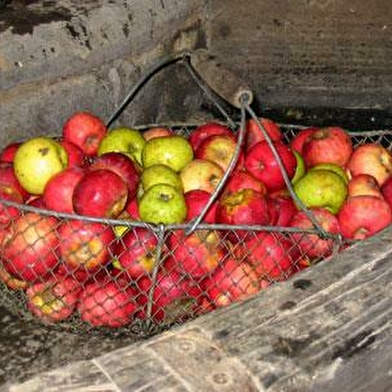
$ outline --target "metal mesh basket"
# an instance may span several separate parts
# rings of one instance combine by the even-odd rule
[[[1,199],[1,215],[9,214],[12,218],[8,226],[0,226],[1,251],[0,278],[0,304],[25,318],[37,318],[46,323],[77,332],[104,329],[120,328],[138,334],[147,335],[249,297],[275,283],[286,280],[296,273],[318,262],[328,260],[332,255],[350,245],[339,236],[325,232],[317,223],[309,229],[273,226],[208,224],[203,220],[213,202],[219,198],[223,186],[236,162],[241,145],[239,140],[237,151],[220,183],[200,216],[188,223],[175,225],[152,225],[144,222],[126,219],[106,219],[58,213],[30,205],[25,205]],[[386,130],[350,133],[354,146],[374,141],[392,150],[392,133]],[[244,136],[246,111],[254,116],[245,98],[241,110],[241,125],[231,120],[222,109],[232,129],[240,139]],[[280,124],[285,138],[288,143],[303,127]],[[108,122],[109,126],[129,103],[143,83],[139,83]],[[196,126],[171,127],[177,133],[188,137]],[[294,191],[288,182],[289,191]],[[260,126],[261,133],[266,131]]]

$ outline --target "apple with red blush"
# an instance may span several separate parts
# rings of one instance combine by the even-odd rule
[[[30,195],[30,193],[24,189],[18,180],[16,176],[14,171],[14,167],[12,163],[0,162],[0,188],[3,188],[7,193],[11,194],[19,193],[23,200],[26,201]]]
[[[255,145],[247,154],[245,160],[245,167],[249,172],[266,186],[268,192],[276,191],[286,186],[282,172],[279,166],[278,161],[269,145],[265,140]],[[289,180],[294,176],[297,164],[297,160],[294,154],[290,148],[282,142],[274,142],[273,144],[287,174]]]
[[[138,201],[136,197],[133,198],[128,200],[128,201],[125,208],[125,212],[127,212],[129,217],[129,219],[136,221],[140,221],[140,217],[138,209]]]
[[[0,281],[6,285],[8,289],[13,290],[24,290],[28,287],[30,283],[15,277],[11,274],[0,264]],[[0,243],[1,245],[1,240]]]
[[[10,227],[8,234],[2,245],[2,252],[3,264],[7,271],[15,277],[28,282],[33,282],[42,281],[46,276],[50,275],[57,266],[59,262],[57,251],[59,246],[59,238],[57,233],[58,221],[55,217],[41,215],[31,212],[27,212],[16,219]]]
[[[349,181],[347,185],[348,189],[348,197],[363,195],[370,195],[379,197],[383,197],[382,191],[377,181],[373,176],[369,174],[362,173],[356,175],[349,179]]]
[[[224,135],[213,135],[209,136],[202,141],[198,147],[195,152],[195,158],[198,159],[208,160],[214,162],[220,166],[226,172],[235,153],[237,147],[237,143],[236,139],[232,136]],[[237,168],[243,167],[244,161],[244,156],[241,151],[235,166]]]
[[[336,216],[326,209],[322,208],[313,208],[308,211],[319,225],[325,232],[336,236],[335,238],[324,238],[319,234],[304,233],[307,230],[316,230],[315,226],[307,214],[303,211],[299,211],[295,214],[290,223],[290,227],[293,227],[303,229],[303,232],[298,233],[294,233],[291,235],[301,251],[301,254],[305,255],[311,259],[318,259],[325,258],[331,255],[338,235],[341,233],[339,220]]]
[[[362,240],[371,236],[372,236],[390,225],[392,221],[392,216],[391,207],[385,199],[375,196],[361,195],[359,196],[349,197],[342,206],[338,214],[338,218],[342,234],[344,238],[352,240]]]
[[[75,166],[82,167],[87,163],[87,159],[82,149],[73,143],[69,141],[65,140],[60,140],[59,143],[65,150],[68,156],[68,167],[73,167]]]
[[[245,151],[249,151],[251,148],[259,142],[266,140],[264,134],[254,119],[248,119],[246,123],[246,132],[245,147]],[[272,141],[280,141],[284,138],[281,130],[279,126],[275,122],[270,119],[266,118],[258,118],[259,122]]]
[[[242,189],[252,189],[262,194],[266,194],[267,192],[266,188],[264,184],[245,169],[235,170],[229,177],[224,187],[224,193],[233,193],[238,191]]]
[[[48,209],[58,212],[67,213],[71,214],[75,212],[73,204],[73,194],[75,188],[85,173],[84,169],[78,166],[73,166],[65,169],[54,175],[47,183],[44,189],[44,192],[42,196],[44,206]]]
[[[390,151],[378,143],[366,143],[355,148],[347,164],[347,168],[351,176],[353,177],[359,174],[367,174],[371,175],[376,179],[379,186],[382,187],[384,183],[392,173],[392,155]]]
[[[106,280],[87,283],[81,294],[77,307],[78,313],[83,321],[94,327],[102,327],[119,328],[129,325],[133,320],[138,308],[128,290],[122,287],[113,281]]]
[[[17,203],[19,204],[23,204],[23,200],[20,194],[15,191],[11,189],[3,188],[0,185],[0,227],[6,227],[14,220],[19,216],[21,212],[19,208],[13,206],[7,205],[1,201],[3,200],[9,202]]]
[[[3,148],[3,149],[0,153],[0,162],[13,163],[16,152],[21,144],[21,142],[14,142],[16,143],[12,143]]]
[[[87,157],[93,156],[97,155],[98,150],[101,140],[107,135],[107,127],[101,118],[89,112],[77,112],[67,119],[63,127],[62,134],[63,140],[73,143],[80,148]]]
[[[296,206],[294,201],[290,195],[276,195],[271,194],[267,195],[267,201],[268,201],[271,220],[270,224],[275,226],[282,227],[288,226],[291,220],[298,210]]]
[[[112,170],[106,169],[97,169],[93,170],[88,170],[78,182],[74,189],[72,199],[74,209],[77,214],[95,217],[116,218],[123,212],[127,203],[129,191],[126,182],[116,173]]]
[[[124,154],[117,152],[109,152],[94,158],[93,159],[89,166],[89,170],[103,169],[107,169],[111,170],[120,176],[128,186],[128,198],[132,199],[136,196],[137,190],[139,183],[139,173],[134,163],[131,158]]]
[[[171,136],[175,134],[174,133],[170,128],[164,127],[152,127],[142,133],[142,135],[146,141],[147,141],[154,138],[159,137]]]
[[[188,222],[195,218],[199,217],[205,207],[209,201],[211,197],[211,193],[200,189],[196,189],[187,192],[184,195],[187,208],[187,216],[186,221]],[[214,201],[203,218],[202,222],[211,224],[215,223],[217,201]]]
[[[164,269],[170,272],[174,271],[178,274],[183,275],[194,280],[201,279],[214,270],[225,256],[225,250],[222,244],[222,239],[219,232],[215,230],[210,230],[198,229],[187,235],[183,230],[176,230],[171,233],[168,240],[168,246],[170,253],[164,264]]]
[[[71,220],[62,222],[58,229],[58,234],[59,242],[58,247],[61,258],[65,264],[66,269],[70,272],[80,270],[91,274],[101,269],[110,263],[112,256],[112,247],[116,236],[110,226],[101,223],[76,220]]]
[[[62,321],[70,317],[74,312],[76,308],[82,288],[78,281],[72,278],[65,278],[61,279],[57,276],[42,282],[35,283],[28,287],[26,291],[27,307],[30,312],[42,321],[49,323],[54,323]]]
[[[192,132],[189,137],[189,141],[192,146],[193,150],[196,151],[203,140],[210,136],[217,135],[225,135],[231,137],[235,140],[233,132],[228,127],[223,125],[216,122],[208,122],[195,128]]]
[[[307,141],[310,136],[316,131],[320,128],[313,127],[309,127],[311,128],[306,128],[302,129],[297,133],[294,136],[289,143],[290,147],[293,151],[297,151],[301,156],[302,157],[303,146]]]
[[[344,168],[349,161],[354,149],[352,140],[347,131],[342,128],[334,126],[336,127],[330,127],[320,128],[312,133],[306,140],[302,147],[302,156],[305,162],[307,169],[322,163],[332,163]]]

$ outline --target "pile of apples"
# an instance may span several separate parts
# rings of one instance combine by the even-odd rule
[[[222,124],[209,122],[195,128],[188,137],[177,134],[170,128],[158,127],[142,131],[125,127],[108,130],[100,118],[88,112],[77,112],[66,121],[58,138],[43,136],[7,145],[0,154],[0,279],[9,289],[24,291],[28,310],[45,322],[60,322],[76,315],[93,327],[123,327],[138,319],[164,323],[176,322],[246,298],[276,282],[285,280],[301,269],[330,256],[338,239],[361,240],[373,235],[392,223],[392,154],[381,143],[368,142],[355,145],[347,132],[339,127],[301,129],[289,141],[276,123],[263,117],[259,120],[269,140],[265,140],[264,133],[252,118],[247,121],[245,139],[234,167],[225,182],[221,183],[236,151],[238,134]],[[189,233],[184,229],[199,216],[210,201],[210,207],[201,220],[204,225]],[[215,199],[210,197],[218,185],[224,185]],[[314,219],[325,235],[319,235],[314,226]]]

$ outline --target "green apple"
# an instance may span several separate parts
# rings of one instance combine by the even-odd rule
[[[42,195],[47,182],[56,174],[60,172],[68,166],[68,155],[65,149],[56,141],[48,137],[37,137],[28,140],[20,145],[16,152],[14,159],[14,167],[15,175],[22,186],[26,190],[30,193],[36,195]]]
[[[144,169],[140,177],[137,195],[139,200],[147,189],[148,190],[151,186],[161,183],[171,185],[183,193],[183,187],[181,179],[178,173],[177,173],[172,169],[168,166],[160,164],[156,164]]]
[[[106,134],[106,136],[102,139],[98,149],[98,155],[102,155],[109,152],[119,152],[123,153],[127,155],[135,162],[141,166],[141,156],[142,150],[146,142],[144,138],[141,133],[137,130],[128,128],[118,128],[112,130]]]
[[[293,178],[292,176],[291,183],[293,184],[305,174],[306,170],[305,162],[302,156],[298,151],[294,150],[292,150],[296,158],[297,163],[295,172]]]
[[[177,135],[171,136],[159,137],[148,140],[145,145],[142,152],[142,163],[144,168],[147,168],[153,165],[160,164],[166,165],[173,169],[176,172],[180,172],[193,158],[193,150],[191,145],[185,137]]]
[[[171,185],[165,184],[156,184],[149,188],[142,197],[139,202],[139,213],[141,220],[149,223],[158,224],[177,224],[185,221],[187,214],[187,209],[185,199],[183,193]]]
[[[319,207],[323,207],[330,211],[331,213],[336,214],[339,210],[347,197],[348,191],[347,185],[340,175],[330,170],[322,169],[317,170],[310,170],[292,186],[297,196],[307,208]]]
[[[349,178],[345,170],[340,166],[336,164],[332,163],[321,163],[312,167],[310,170],[318,170],[323,169],[332,171],[339,175],[345,182],[347,185],[349,181]]]

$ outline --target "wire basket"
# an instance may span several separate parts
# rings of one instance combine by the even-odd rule
[[[77,332],[118,328],[124,331],[146,336],[216,309],[248,298],[275,283],[287,280],[296,273],[318,262],[327,260],[351,244],[340,235],[327,232],[322,228],[311,211],[304,207],[296,196],[277,152],[265,129],[249,106],[250,97],[248,93],[239,96],[240,118],[239,124],[229,117],[212,93],[186,60],[186,66],[198,84],[213,101],[224,116],[227,125],[237,137],[236,151],[226,171],[199,215],[185,224],[155,225],[136,220],[95,218],[73,214],[58,213],[41,208],[0,199],[2,214],[7,213],[12,217],[8,225],[0,227],[1,254],[0,277],[0,305],[27,319],[34,318],[52,326]],[[222,193],[230,175],[238,162],[245,134],[245,123],[247,116],[254,118],[280,163],[288,191],[313,224],[309,229],[271,225],[234,225],[206,223],[205,218]],[[392,132],[384,131],[350,133],[354,146],[366,143],[377,143],[392,150]],[[107,122],[109,128],[153,74],[174,61],[164,61],[147,74],[131,91],[124,101]],[[286,143],[290,141],[303,127],[280,124]],[[188,137],[197,125],[182,125],[169,128],[176,133]],[[149,127],[140,127],[141,132]],[[21,265],[29,267],[22,270]]]

